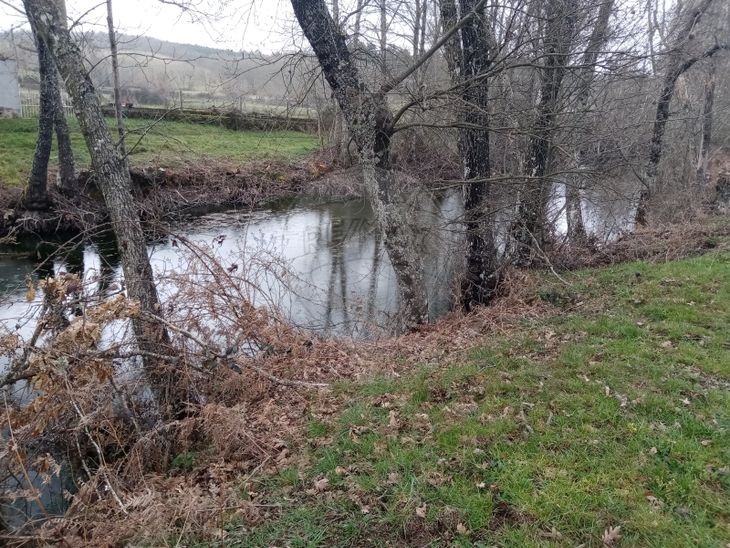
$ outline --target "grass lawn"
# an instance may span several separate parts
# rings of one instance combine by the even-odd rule
[[[132,166],[152,164],[161,167],[172,167],[196,161],[203,156],[235,162],[240,162],[257,159],[277,158],[286,159],[302,155],[317,149],[318,141],[315,135],[291,131],[233,131],[218,127],[178,122],[160,122],[145,133],[150,124],[149,120],[127,120],[127,127],[130,134],[127,139]],[[23,186],[30,170],[36,139],[37,119],[0,119],[0,182],[12,186]],[[73,145],[80,167],[89,166],[89,156],[75,118],[69,118]],[[51,161],[52,166],[57,163],[55,140]],[[110,129],[114,123],[109,119]]]
[[[263,505],[274,516],[253,529],[231,521],[224,546],[587,546],[726,547],[730,538],[730,252],[715,252],[705,256],[662,265],[636,263],[569,274],[570,290],[581,295],[582,304],[568,307],[553,318],[527,322],[517,333],[475,342],[469,358],[454,368],[427,364],[415,373],[338,387],[350,405],[335,420],[310,420],[306,447],[300,449],[302,463],[250,481],[241,491],[264,493]],[[540,294],[567,290],[554,280],[547,280]]]

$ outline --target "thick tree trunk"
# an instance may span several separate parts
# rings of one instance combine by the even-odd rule
[[[573,39],[575,20],[575,0],[549,0],[547,11],[547,23],[544,36],[544,48],[545,62],[541,72],[542,81],[537,115],[529,148],[526,169],[529,180],[523,185],[522,194],[518,207],[517,219],[513,234],[516,246],[515,261],[518,265],[529,266],[535,260],[537,251],[543,248],[546,239],[548,199],[552,184],[546,177],[552,151],[552,139],[559,107],[559,94],[566,71]]]
[[[493,295],[497,284],[496,250],[493,231],[493,220],[490,210],[490,185],[489,178],[491,174],[489,127],[489,92],[488,81],[483,77],[474,82],[466,84],[462,92],[463,107],[462,121],[473,127],[461,130],[460,135],[465,184],[465,223],[467,243],[466,275],[462,292],[462,304],[467,311],[478,305],[487,303]],[[462,53],[461,68],[461,82],[468,82],[478,78],[488,70],[491,64],[484,7],[461,30]],[[467,13],[474,9],[476,2],[472,0],[461,0],[461,12]]]
[[[54,113],[56,106],[54,100],[54,83],[55,67],[48,48],[42,39],[34,32],[39,66],[40,89],[39,99],[38,131],[36,145],[24,200],[24,204],[28,209],[41,210],[49,207],[48,186],[48,169],[53,137]]]
[[[324,0],[291,0],[298,21],[317,57],[324,74],[341,109],[359,153],[365,192],[374,212],[377,224],[384,236],[384,243],[398,280],[403,320],[402,327],[411,328],[428,320],[428,308],[421,261],[414,244],[415,240],[394,194],[395,186],[394,175],[389,169],[390,140],[392,129],[392,116],[383,93],[370,91],[362,80],[353,62],[344,38],[329,13]]]
[[[168,335],[163,326],[148,315],[159,315],[159,302],[139,217],[132,197],[130,176],[123,160],[115,148],[104,119],[98,96],[83,63],[83,58],[66,25],[65,3],[61,0],[24,0],[27,14],[37,29],[40,40],[44,41],[53,55],[57,66],[66,83],[68,92],[72,99],[81,130],[87,145],[96,179],[101,191],[111,219],[111,224],[118,244],[128,297],[139,302],[141,314],[132,321],[137,342],[141,350],[164,355],[164,347],[168,342]],[[176,414],[184,407],[184,396],[180,391],[175,372],[165,370],[164,365],[156,360],[145,357],[145,371],[159,404],[166,407],[167,411]]]

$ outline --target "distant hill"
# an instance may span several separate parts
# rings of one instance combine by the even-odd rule
[[[235,106],[257,104],[285,106],[289,103],[302,101],[298,94],[305,87],[300,75],[305,73],[301,65],[290,73],[286,64],[289,56],[265,55],[258,52],[240,52],[161,40],[147,36],[118,35],[118,45],[120,60],[120,77],[124,100],[138,104],[179,104],[181,96],[185,106]],[[37,61],[30,32],[15,31],[15,48],[8,32],[0,33],[0,55],[18,58],[21,84],[24,89],[33,90],[38,89]],[[108,34],[101,32],[93,32],[83,35],[82,48],[91,66],[93,81],[102,92],[110,95],[112,83],[111,63],[109,57]]]

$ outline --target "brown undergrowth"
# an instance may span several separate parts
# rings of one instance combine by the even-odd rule
[[[622,235],[614,241],[601,245],[594,241],[589,241],[580,246],[568,245],[559,248],[550,253],[549,259],[554,267],[566,270],[580,268],[597,267],[638,260],[645,260],[651,262],[665,262],[701,254],[718,246],[722,238],[730,235],[730,224],[725,217],[708,217],[704,216],[695,220],[640,229]]]
[[[145,392],[143,379],[130,368],[130,359],[140,359],[130,344],[105,343],[103,332],[119,328],[139,311],[119,295],[95,297],[72,276],[44,281],[45,338],[25,342],[9,336],[3,337],[4,351],[23,365],[15,370],[16,377],[32,383],[37,397],[28,405],[6,401],[6,421],[12,428],[12,441],[0,457],[0,464],[20,477],[31,468],[47,475],[57,471],[58,453],[73,454],[77,489],[65,516],[48,518],[41,528],[6,537],[7,543],[62,542],[70,546],[115,546],[127,543],[172,543],[188,534],[210,539],[222,538],[224,525],[234,518],[253,526],[277,513],[255,490],[255,480],[302,460],[298,448],[310,417],[326,418],[342,410],[347,401],[336,383],[387,375],[398,375],[426,363],[448,368],[488,336],[513,334],[524,328],[525,322],[558,313],[560,308],[539,294],[543,272],[505,271],[501,294],[492,305],[469,315],[454,313],[411,334],[375,341],[327,340],[293,328],[276,315],[252,305],[246,279],[252,272],[233,274],[211,259],[206,250],[191,248],[189,273],[176,281],[177,293],[167,300],[168,309],[163,311],[173,342],[164,352],[190,393],[190,415],[164,422]],[[668,261],[724,244],[730,232],[725,221],[680,230],[660,229],[625,238],[585,264],[606,264],[639,258]],[[21,495],[31,499],[37,495],[27,482]],[[70,318],[61,311],[81,307],[83,312]],[[272,268],[272,264],[251,265],[247,268]]]
[[[217,160],[201,159],[194,164],[168,169],[160,169],[155,167],[135,168],[131,172],[134,193],[142,219],[148,222],[168,221],[182,216],[215,210],[238,207],[245,208],[260,207],[271,201],[303,194],[320,195],[350,195],[354,192],[345,177],[339,185],[335,179],[319,185],[318,180],[334,168],[324,153],[318,153],[301,160],[289,161],[278,160],[249,162],[243,165]],[[0,188],[0,201],[4,214],[0,221],[0,237],[12,234],[17,237],[28,236],[45,236],[60,232],[88,232],[103,224],[107,217],[102,198],[90,171],[82,171],[79,176],[79,192],[72,195],[64,195],[53,186],[50,190],[51,208],[45,211],[29,211],[23,208],[21,192],[14,188]]]

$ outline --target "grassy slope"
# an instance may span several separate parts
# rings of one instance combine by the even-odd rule
[[[398,379],[385,378],[340,388],[351,405],[334,421],[311,420],[303,464],[251,482],[242,490],[263,493],[275,509],[272,518],[251,531],[231,522],[225,546],[425,545],[600,546],[605,529],[619,525],[621,538],[607,544],[617,546],[726,546],[730,533],[730,252],[716,252],[702,257],[658,266],[637,263],[576,273],[568,278],[585,302],[551,319],[526,324],[521,332],[486,341],[472,350],[468,361],[453,368],[428,367]]]
[[[177,122],[163,122],[156,125],[148,132],[143,133],[150,121],[140,120],[127,120],[127,127],[131,134],[128,138],[128,146],[136,145],[131,154],[131,165],[153,164],[162,167],[171,167],[192,162],[202,156],[238,162],[252,159],[287,158],[305,154],[316,149],[318,145],[316,136],[292,131],[232,131],[217,127]],[[36,119],[0,119],[0,182],[13,186],[23,186],[29,173],[36,140],[37,124]],[[70,118],[69,122],[72,134],[73,147],[80,166],[89,166],[89,157],[75,118]],[[56,165],[57,157],[54,139],[51,164]],[[108,120],[111,127],[113,121]]]

